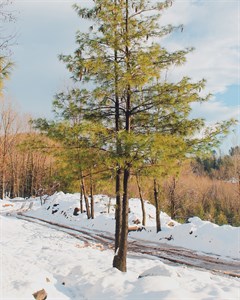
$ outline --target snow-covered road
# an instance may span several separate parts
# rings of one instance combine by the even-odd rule
[[[190,250],[160,242],[156,243],[138,240],[131,238],[128,244],[128,248],[130,253],[150,255],[166,261],[167,263],[171,262],[172,263],[185,265],[191,267],[199,268],[211,271],[220,274],[227,274],[231,276],[240,278],[240,261],[236,259],[227,260],[222,258],[219,256],[213,256],[207,255]],[[114,246],[114,236],[108,232],[100,232],[96,230],[84,229],[75,229],[69,226],[64,225],[29,216],[24,216],[24,214],[19,214],[17,217],[24,220],[37,223],[43,226],[46,225],[59,231],[63,231],[83,241],[88,242],[100,243],[104,249],[113,248]]]

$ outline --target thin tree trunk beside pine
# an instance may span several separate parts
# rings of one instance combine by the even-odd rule
[[[161,231],[160,212],[159,203],[159,190],[158,186],[157,181],[158,180],[154,179],[154,198],[156,210],[156,229],[157,233]]]
[[[142,191],[139,180],[139,176],[137,175],[136,174],[136,179],[139,193],[140,201],[141,201],[142,215],[142,225],[145,226],[146,226],[146,212],[143,198],[142,193]]]
[[[81,215],[83,212],[83,193],[81,181],[80,179],[80,209]]]
[[[84,179],[82,174],[81,173],[81,178],[82,190],[85,202],[86,210],[87,218],[90,219],[91,217],[91,215],[89,205],[88,197],[86,192]]]
[[[90,171],[90,187],[91,203],[91,219],[94,219],[94,204],[93,189],[93,185],[92,172],[92,168]]]
[[[175,177],[173,177],[172,182],[170,188],[170,214],[172,219],[174,220],[176,217],[176,199],[175,194],[177,181]]]

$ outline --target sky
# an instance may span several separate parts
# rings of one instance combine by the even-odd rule
[[[164,13],[161,19],[162,24],[169,24],[178,25],[183,24],[184,28],[182,32],[178,30],[168,38],[164,38],[162,42],[165,47],[170,50],[183,49],[187,47],[194,47],[195,51],[187,56],[187,62],[183,67],[170,69],[168,73],[169,78],[176,80],[184,76],[190,77],[194,80],[207,79],[207,84],[205,92],[214,94],[210,102],[199,105],[193,105],[192,117],[204,117],[208,123],[212,123],[233,117],[240,120],[240,4],[238,0],[175,0],[171,8]],[[78,17],[76,13],[72,8],[73,3],[88,5],[92,0],[13,0],[12,9],[16,12],[17,20],[14,24],[8,25],[8,29],[17,33],[17,43],[12,48],[12,59],[16,65],[10,79],[6,86],[6,94],[20,105],[22,111],[29,113],[35,117],[52,117],[52,101],[55,95],[70,84],[70,74],[58,59],[58,54],[71,54],[75,49],[75,34],[77,30],[86,30],[89,25]],[[239,137],[240,133],[239,126],[236,131],[226,142],[228,148],[240,143]]]

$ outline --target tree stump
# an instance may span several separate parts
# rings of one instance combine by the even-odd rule
[[[73,213],[74,216],[78,216],[80,211],[81,210],[77,207],[75,207]]]

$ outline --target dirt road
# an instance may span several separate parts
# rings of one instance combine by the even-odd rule
[[[229,260],[219,257],[202,253],[198,253],[194,251],[179,247],[168,245],[170,244],[158,243],[153,243],[149,241],[141,241],[130,238],[128,244],[129,256],[140,256],[147,255],[148,257],[158,258],[166,263],[173,264],[179,264],[194,268],[198,268],[212,271],[212,272],[240,278],[240,260]],[[114,236],[108,232],[102,232],[95,230],[73,228],[68,226],[28,216],[21,213],[17,213],[16,217],[23,220],[36,223],[42,226],[47,226],[59,231],[65,232],[70,235],[87,243],[99,243],[105,248],[114,248]]]

